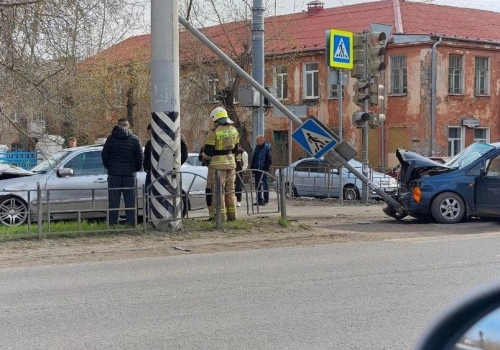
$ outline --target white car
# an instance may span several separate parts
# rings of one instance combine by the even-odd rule
[[[33,168],[29,171],[19,168],[3,165],[0,169],[0,225],[16,226],[31,221],[36,221],[39,209],[37,199],[37,183],[40,184],[42,202],[41,207],[42,213],[47,212],[47,195],[50,202],[50,210],[51,220],[66,219],[76,219],[80,210],[82,218],[93,218],[106,217],[106,211],[98,211],[108,208],[107,174],[101,159],[102,144],[65,149],[53,155]],[[186,203],[189,210],[200,209],[206,207],[205,194],[207,168],[202,166],[194,166],[186,163],[181,167],[182,177],[182,190],[184,194],[188,194]],[[137,193],[138,215],[142,216],[143,200],[143,189],[146,173],[142,171],[137,174]]]
[[[362,182],[344,167],[342,169],[342,192],[340,189],[340,181],[339,170],[331,167],[324,159],[311,158],[302,159],[292,163],[290,167],[284,167],[283,172],[285,183],[285,192],[288,197],[298,197],[303,196],[323,198],[327,197],[340,198],[341,192],[345,200],[356,200],[361,198],[362,188]],[[382,173],[377,172],[370,168],[368,178],[387,193],[391,193],[397,190],[398,184],[397,180],[393,177]],[[350,160],[349,164],[361,172],[362,164],[356,160]],[[371,199],[380,199],[380,196],[372,190]],[[279,179],[279,169],[275,173],[276,179]],[[287,176],[291,167],[290,178]],[[275,182],[275,188],[277,189],[277,182]]]

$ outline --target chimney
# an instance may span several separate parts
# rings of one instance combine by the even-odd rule
[[[314,0],[308,3],[307,4],[307,13],[312,14],[322,11],[323,11],[324,7],[324,3],[318,0]]]

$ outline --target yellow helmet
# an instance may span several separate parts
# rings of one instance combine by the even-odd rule
[[[226,110],[222,107],[217,107],[211,111],[210,115],[213,121],[215,122],[222,118],[228,118],[228,114]]]

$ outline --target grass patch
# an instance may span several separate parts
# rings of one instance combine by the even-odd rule
[[[80,225],[74,221],[53,221],[49,226],[47,222],[43,223],[40,237],[43,239],[47,238],[56,239],[89,237],[104,238],[110,236],[124,234],[129,235],[137,235],[139,240],[142,234],[163,235],[167,234],[176,239],[181,240],[185,240],[210,237],[214,233],[219,231],[221,234],[230,236],[260,232],[267,232],[270,230],[281,228],[288,228],[292,225],[285,219],[280,218],[278,222],[273,217],[249,217],[239,218],[234,221],[230,221],[222,223],[222,229],[218,230],[215,222],[204,219],[185,219],[182,224],[182,230],[169,232],[169,231],[164,232],[158,231],[149,223],[145,232],[143,224],[135,228],[124,226],[108,226],[106,221],[98,220],[83,220]],[[10,227],[0,225],[0,242],[37,239],[39,237],[38,226],[34,224]]]
[[[135,233],[140,232],[143,228],[128,228],[124,226],[116,227],[112,226],[108,228],[107,222],[99,221],[87,221],[85,220],[81,222],[80,227],[76,221],[62,221],[52,222],[50,225],[46,222],[43,223],[41,229],[41,237],[48,237],[46,236],[54,237],[67,238],[84,236],[92,236],[109,235],[110,233],[129,232]],[[5,241],[18,239],[37,238],[39,234],[38,225],[34,224],[8,227],[4,226],[0,227],[0,241]]]
[[[280,217],[278,222],[281,227],[287,228],[291,226],[291,223],[286,219],[282,217]]]

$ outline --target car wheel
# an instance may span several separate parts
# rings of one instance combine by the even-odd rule
[[[360,198],[359,195],[358,191],[355,186],[349,185],[351,186],[345,186],[343,190],[343,196],[344,200],[357,200]]]
[[[432,215],[435,220],[440,223],[447,224],[452,224],[460,222],[464,218],[466,209],[464,202],[460,196],[454,193],[450,192],[444,192],[437,196],[432,203],[431,210]]]
[[[285,198],[290,199],[297,198],[298,196],[297,191],[294,185],[292,184],[286,183],[285,186]]]
[[[26,203],[21,199],[17,197],[13,196],[5,196],[0,198],[0,224],[8,226],[18,226],[26,223],[28,218],[28,207]]]

